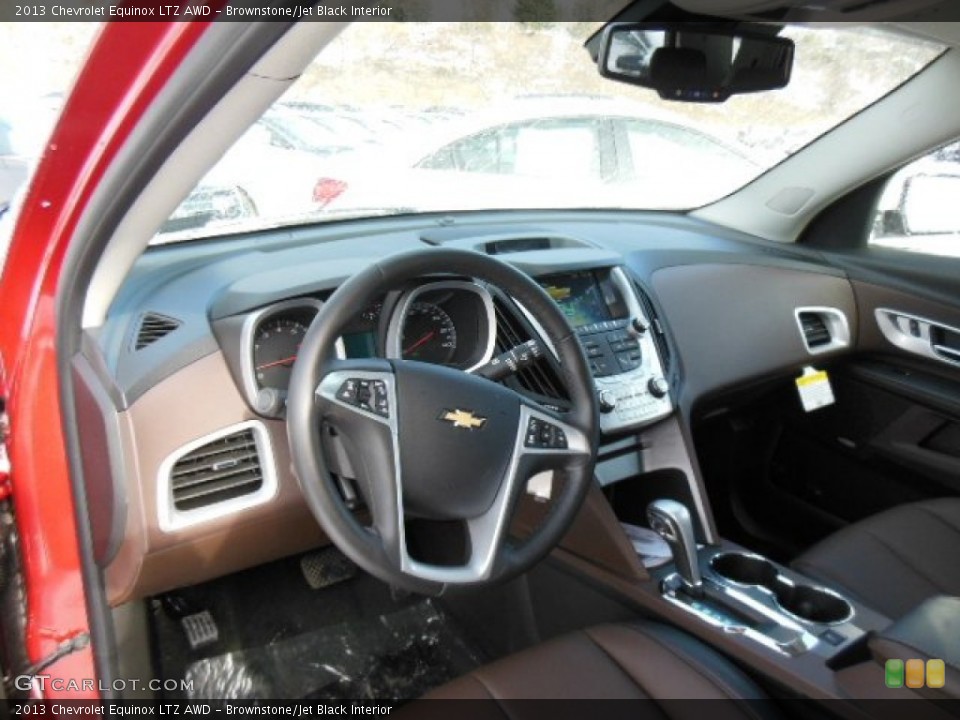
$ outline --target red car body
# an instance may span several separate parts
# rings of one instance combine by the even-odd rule
[[[64,642],[85,638],[89,627],[64,435],[57,366],[57,291],[62,268],[87,202],[146,109],[210,24],[206,22],[119,22],[106,24],[93,46],[39,164],[18,217],[0,281],[0,396],[5,398],[10,431],[6,442],[12,473],[0,486],[0,496],[11,493],[19,528],[26,595],[26,654],[34,667],[54,657]],[[47,677],[33,695],[54,699],[100,697],[92,651],[88,644],[61,657],[40,672]]]

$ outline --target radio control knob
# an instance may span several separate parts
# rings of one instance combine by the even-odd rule
[[[648,389],[651,395],[652,395],[656,398],[662,398],[666,396],[669,390],[669,385],[667,381],[664,377],[653,377],[648,383]]]
[[[611,391],[603,390],[598,393],[598,401],[600,412],[605,414],[614,410],[616,406],[617,400],[616,396]]]
[[[649,328],[649,324],[646,319],[640,316],[634,316],[630,323],[630,331],[637,336],[641,336],[646,333]]]

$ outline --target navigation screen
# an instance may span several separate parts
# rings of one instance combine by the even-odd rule
[[[612,319],[610,310],[595,276],[592,272],[584,271],[541,279],[540,284],[558,305],[572,326],[576,328]]]

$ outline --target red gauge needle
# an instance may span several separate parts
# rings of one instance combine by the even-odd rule
[[[257,366],[255,370],[262,370],[270,368],[275,366],[292,364],[298,357],[295,355],[290,357],[267,363]]]
[[[426,343],[434,337],[436,333],[435,331],[431,331],[425,335],[404,350],[402,354],[408,354],[415,350],[419,347]]]

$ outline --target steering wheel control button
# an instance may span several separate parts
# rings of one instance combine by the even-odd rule
[[[377,380],[372,383],[373,412],[384,417],[389,417],[389,402],[387,392],[387,387],[385,382],[381,380]]]
[[[551,423],[535,418],[530,418],[525,435],[525,448],[564,450],[568,449],[568,443],[566,435],[562,429]]]
[[[386,382],[382,380],[375,380],[355,378],[349,378],[343,382],[337,392],[337,399],[347,404],[384,417],[390,417],[390,409]]]
[[[337,398],[342,401],[349,404],[354,405],[357,403],[357,384],[359,382],[355,379],[348,379],[342,383],[337,392]]]
[[[372,404],[373,395],[370,380],[358,380],[357,399],[357,406],[366,411],[371,412],[373,411]]]

